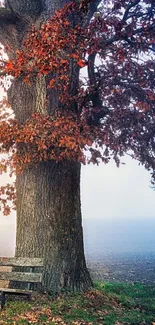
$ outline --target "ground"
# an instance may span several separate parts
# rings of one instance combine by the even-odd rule
[[[132,252],[118,253],[106,254],[101,251],[101,252],[97,254],[97,251],[94,255],[89,253],[87,257],[87,263],[92,277],[94,281],[108,282],[106,281],[115,282],[139,282],[145,284],[155,284],[155,252]]]
[[[32,301],[28,302],[23,298],[19,298],[9,295],[5,310],[2,311],[0,315],[0,325],[27,325],[31,324],[42,325],[103,325],[119,325],[123,324],[142,325],[155,325],[155,285],[146,285],[138,283],[104,283],[98,282],[94,284],[94,288],[83,294],[71,294],[64,292],[57,298],[45,295],[35,295],[32,297]]]

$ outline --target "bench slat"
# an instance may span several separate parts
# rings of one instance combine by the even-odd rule
[[[0,272],[0,280],[10,280],[8,281],[12,280],[15,281],[32,282],[41,282],[42,276],[42,274],[40,273],[36,273],[20,272]]]
[[[23,294],[31,294],[34,292],[31,290],[22,290],[18,289],[4,288],[0,288],[0,292],[11,293],[13,293],[18,294],[16,293]]]
[[[43,259],[41,258],[30,258],[24,257],[20,258],[8,257],[0,257],[0,266],[19,266],[36,267],[40,267],[44,265],[43,263]]]

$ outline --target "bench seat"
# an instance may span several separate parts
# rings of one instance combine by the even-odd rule
[[[17,287],[18,288],[0,288],[0,292],[1,308],[2,310],[4,308],[6,299],[5,295],[7,294],[20,295],[26,295],[29,300],[33,292],[33,291],[28,289],[30,289],[30,284],[33,283],[42,283],[42,276],[44,263],[43,259],[39,258],[30,258],[24,257],[20,258],[4,257],[0,259],[0,265],[1,267],[5,266],[17,267],[15,268],[22,267],[28,267],[29,271],[27,272],[23,272],[19,270],[18,272],[15,272],[0,271],[0,280],[14,281],[17,282],[23,282],[27,283],[27,289],[23,290]],[[41,273],[35,272],[34,268],[39,268],[40,272]]]

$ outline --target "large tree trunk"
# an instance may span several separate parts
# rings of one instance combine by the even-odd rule
[[[16,248],[16,257],[20,256],[33,257],[43,257],[45,261],[43,284],[45,291],[57,293],[62,289],[78,291],[79,290],[85,290],[91,286],[92,282],[88,271],[86,267],[83,244],[83,235],[81,217],[80,186],[80,163],[71,161],[63,161],[59,162],[53,161],[44,161],[35,166],[28,166],[21,174],[17,174],[16,184],[17,188],[17,225]],[[39,81],[35,80],[30,86],[26,84],[20,79],[15,79],[8,93],[8,98],[10,103],[13,108],[19,123],[24,123],[30,116],[32,112],[40,112],[44,102],[45,95],[47,90],[43,79]]]
[[[16,184],[17,188],[17,227],[16,256],[35,257],[41,257],[45,258],[45,263],[43,283],[44,289],[49,292],[59,292],[62,288],[76,291],[85,290],[90,287],[92,283],[85,261],[83,243],[83,235],[81,219],[80,186],[80,166],[79,162],[67,161],[58,162],[54,161],[40,162],[37,167],[32,165],[27,167],[17,178]],[[69,0],[62,0],[52,1],[44,0],[11,0],[11,9],[7,7],[7,0],[6,3],[6,10],[0,10],[0,40],[7,49],[10,60],[15,56],[16,50],[21,48],[22,41],[26,35],[32,23],[38,26],[58,9],[62,8]],[[45,78],[41,77],[31,80],[31,85],[24,83],[21,77],[14,79],[12,85],[8,91],[8,99],[11,106],[19,123],[23,124],[26,120],[30,118],[32,113],[48,114],[53,115],[56,109],[61,109],[57,92],[47,87],[50,75]],[[70,80],[70,95],[76,94],[79,82],[79,67],[73,66],[71,61],[69,74]],[[100,0],[92,1],[88,15],[84,14],[82,21],[82,16],[78,20],[78,16],[72,15],[73,23],[80,23],[86,26],[97,6]],[[72,105],[71,110],[76,112],[76,106]]]
[[[59,292],[62,288],[70,290],[86,290],[91,284],[91,280],[86,266],[83,245],[83,234],[81,220],[80,185],[80,164],[68,161],[60,162],[51,161],[42,163],[37,167],[28,168],[21,175],[17,176],[17,231],[16,256],[45,257],[45,266],[43,284],[46,291],[51,292]]]

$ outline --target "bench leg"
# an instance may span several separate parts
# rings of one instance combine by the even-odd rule
[[[31,294],[27,295],[27,300],[30,301],[31,301]]]
[[[1,299],[1,309],[3,309],[5,305],[6,299],[5,294],[6,293],[2,291],[1,294],[0,301]]]

